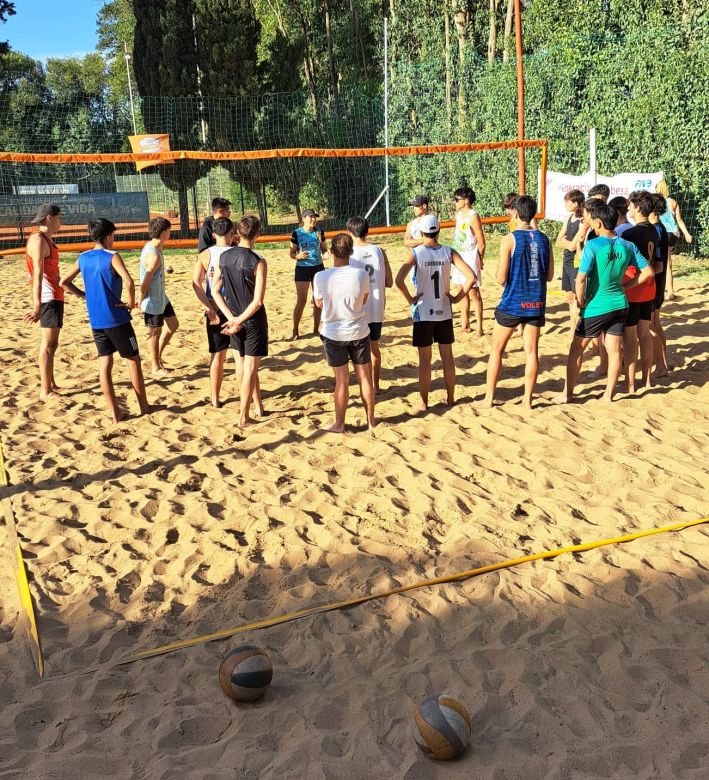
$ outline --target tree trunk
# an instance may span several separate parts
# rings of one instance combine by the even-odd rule
[[[508,62],[509,58],[509,46],[512,30],[514,7],[514,0],[507,0],[507,6],[504,30],[503,51],[503,62]]]
[[[466,105],[466,92],[464,84],[465,76],[465,50],[469,32],[469,23],[470,21],[467,0],[455,0],[453,5],[457,39],[458,57],[458,117],[459,127],[463,124],[465,115]]]
[[[267,218],[263,196],[262,186],[260,181],[253,183],[251,190],[254,195],[256,200],[259,219],[263,227],[267,227]]]
[[[182,185],[178,189],[178,207],[180,223],[180,238],[187,238],[189,230],[189,222],[188,199],[186,186]]]
[[[490,16],[489,25],[488,50],[488,61],[493,62],[496,54],[497,38],[497,28],[496,24],[497,20],[497,12],[499,0],[489,0],[489,12]]]
[[[333,46],[333,39],[329,4],[328,0],[323,0],[323,11],[324,15],[329,69],[331,93],[332,97],[337,101],[338,95],[338,84],[337,73],[335,65]]]
[[[452,132],[452,88],[451,57],[450,16],[448,6],[446,3],[444,15],[445,31],[445,54],[446,104],[448,124],[448,130],[449,136]]]

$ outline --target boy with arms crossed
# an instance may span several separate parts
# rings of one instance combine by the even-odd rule
[[[211,403],[216,408],[221,408],[220,393],[223,380],[225,362],[230,339],[222,330],[228,320],[219,310],[213,299],[212,290],[212,281],[221,255],[231,247],[235,228],[229,218],[219,217],[212,222],[210,227],[215,244],[208,247],[199,253],[193,273],[193,289],[197,297],[205,307],[205,315],[208,346],[210,357],[210,385]]]
[[[128,361],[129,377],[139,404],[141,414],[147,414],[150,410],[147,399],[137,340],[131,322],[130,310],[135,307],[135,285],[119,254],[112,249],[116,227],[110,220],[100,218],[88,222],[89,237],[96,243],[94,249],[82,253],[68,274],[62,278],[61,285],[66,291],[85,299],[92,331],[99,359],[100,385],[114,422],[118,422],[125,418],[126,412],[119,408],[112,381],[113,357],[115,352]],[[73,281],[80,273],[83,279],[84,291],[76,287]],[[123,304],[121,300],[124,284],[127,291],[127,302]]]
[[[323,430],[336,433],[343,433],[345,429],[345,417],[349,393],[349,360],[353,362],[370,431],[377,425],[374,413],[375,397],[371,376],[371,362],[369,329],[365,307],[370,289],[369,276],[366,270],[350,265],[349,260],[353,250],[353,239],[347,234],[337,234],[332,241],[331,248],[334,264],[332,268],[317,274],[314,280],[314,303],[322,310],[321,337],[327,362],[333,369],[335,377],[335,422]]]
[[[432,344],[437,341],[443,366],[448,406],[453,406],[456,378],[452,347],[455,340],[453,328],[451,303],[457,302],[469,292],[476,280],[475,274],[458,252],[451,248],[438,243],[440,228],[438,219],[432,215],[426,215],[420,223],[423,244],[412,248],[406,260],[398,271],[395,283],[412,308],[413,328],[413,345],[419,349],[419,384],[421,399],[418,411],[427,411],[431,379]],[[466,280],[456,296],[450,295],[450,277],[452,264],[458,269]],[[411,295],[406,284],[406,276],[411,270],[415,270],[415,295]]]
[[[149,327],[148,344],[153,376],[165,376],[167,372],[162,361],[163,351],[180,325],[165,290],[165,266],[163,248],[170,235],[171,223],[163,217],[156,217],[148,223],[149,242],[145,244],[140,256],[140,307],[144,314],[145,325]],[[164,324],[167,330],[162,333]]]
[[[496,386],[500,376],[502,357],[507,344],[517,328],[522,327],[524,348],[526,352],[524,406],[530,410],[532,406],[532,396],[539,369],[538,345],[541,328],[545,323],[546,285],[553,277],[553,255],[549,240],[544,234],[533,228],[531,224],[537,209],[536,201],[529,196],[520,196],[514,204],[514,218],[518,229],[502,238],[500,246],[500,259],[496,275],[498,283],[504,286],[503,294],[496,311],[491,350],[487,371],[486,394],[480,406],[484,408],[492,407]]]
[[[353,248],[349,263],[352,267],[361,268],[367,271],[369,278],[369,292],[365,308],[369,327],[372,377],[375,393],[380,392],[381,353],[379,345],[385,309],[385,289],[393,287],[393,276],[386,253],[380,247],[366,242],[369,226],[365,218],[357,216],[349,219],[346,226],[349,233],[353,240]]]

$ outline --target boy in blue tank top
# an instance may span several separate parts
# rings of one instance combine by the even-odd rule
[[[479,405],[484,408],[492,408],[495,389],[500,377],[502,357],[508,342],[518,326],[522,326],[524,347],[526,355],[525,375],[524,406],[531,410],[533,392],[539,370],[538,345],[541,328],[545,323],[546,284],[553,279],[553,258],[549,238],[531,225],[537,210],[536,200],[528,196],[520,196],[514,204],[513,213],[517,229],[502,239],[500,246],[500,257],[496,276],[498,283],[504,286],[502,297],[495,311],[495,324],[493,329],[491,351],[487,370],[486,395]]]
[[[101,218],[89,221],[88,228],[90,237],[95,243],[94,249],[81,254],[72,268],[61,280],[61,285],[66,291],[85,299],[92,331],[99,359],[100,384],[114,422],[118,422],[126,417],[127,413],[118,406],[112,379],[113,355],[116,351],[128,361],[130,380],[137,397],[141,414],[149,413],[150,408],[147,400],[137,341],[131,322],[130,310],[136,306],[134,282],[119,254],[112,249],[116,226],[107,219]],[[72,281],[81,273],[84,283],[84,290],[79,289]],[[121,301],[124,284],[127,291],[127,303]]]

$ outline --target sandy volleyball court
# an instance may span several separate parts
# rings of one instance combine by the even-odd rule
[[[268,312],[273,346],[260,374],[268,418],[242,435],[236,427],[238,403],[231,358],[221,411],[209,407],[206,347],[200,308],[191,289],[192,258],[176,256],[166,284],[182,326],[165,356],[173,375],[148,384],[149,399],[163,409],[116,426],[108,422],[98,384],[95,352],[82,302],[69,298],[56,373],[65,395],[42,406],[37,402],[36,329],[21,324],[29,294],[20,260],[0,260],[2,394],[0,424],[10,478],[9,494],[29,569],[47,670],[39,683],[18,618],[8,527],[0,524],[0,777],[251,778],[706,778],[709,759],[709,525],[490,574],[459,584],[434,587],[118,667],[109,664],[138,650],[309,606],[382,590],[538,551],[709,515],[706,274],[683,276],[677,282],[678,299],[663,309],[674,372],[650,393],[602,406],[602,382],[580,384],[581,403],[557,408],[550,399],[562,389],[568,332],[566,303],[552,294],[542,339],[538,407],[528,416],[519,408],[524,364],[521,340],[514,338],[494,410],[475,412],[470,402],[482,396],[489,342],[457,331],[458,406],[446,410],[440,372],[435,375],[430,413],[409,416],[417,397],[417,369],[405,304],[396,291],[390,293],[383,343],[383,393],[376,409],[383,425],[370,434],[358,401],[348,412],[349,431],[342,438],[318,431],[332,416],[332,379],[316,337],[291,343],[292,265],[284,248],[269,251]],[[472,748],[457,762],[437,765],[420,754],[410,734],[411,711],[423,696],[443,690],[464,701],[473,718]],[[235,705],[219,689],[217,671],[222,654],[243,641],[266,648],[276,669],[271,689],[256,705]],[[485,272],[486,331],[499,294],[491,260]],[[117,393],[137,412],[124,365],[116,363]],[[145,359],[146,329],[133,315]],[[396,269],[404,254],[392,244],[390,256]]]

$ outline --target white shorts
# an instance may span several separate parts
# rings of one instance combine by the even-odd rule
[[[463,259],[476,275],[476,283],[472,286],[475,288],[480,288],[482,279],[479,257],[477,251],[474,256],[460,254]],[[455,265],[452,265],[451,270],[451,282],[462,286],[465,282],[465,276],[459,271]]]

